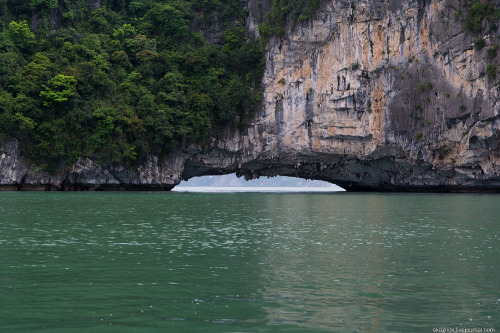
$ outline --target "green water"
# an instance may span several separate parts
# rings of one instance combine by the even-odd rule
[[[0,193],[0,332],[432,332],[433,328],[482,327],[500,329],[500,195],[361,194],[338,193],[330,194],[215,193],[207,194],[179,193]]]

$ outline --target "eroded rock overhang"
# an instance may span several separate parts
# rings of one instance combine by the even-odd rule
[[[479,50],[473,47],[478,36],[463,30],[462,24],[454,19],[461,8],[459,0],[440,1],[356,2],[324,1],[316,18],[298,24],[286,37],[270,40],[267,51],[267,65],[264,77],[264,106],[254,121],[244,131],[213,142],[211,150],[192,155],[186,162],[183,177],[188,178],[199,175],[235,172],[247,178],[282,175],[329,181],[350,190],[415,191],[479,191],[498,192],[500,188],[500,124],[498,98],[499,80],[485,74],[486,67],[497,60],[488,55],[487,47]],[[481,36],[493,48],[498,31],[491,30]]]

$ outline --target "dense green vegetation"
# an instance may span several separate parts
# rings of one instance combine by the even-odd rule
[[[321,0],[272,0],[272,8],[271,12],[265,13],[261,13],[261,20],[263,21],[259,26],[259,33],[265,38],[275,35],[280,36],[284,34],[288,19],[294,27],[298,22],[306,20],[318,10]]]
[[[80,0],[0,0],[0,142],[4,136],[15,136],[21,143],[24,155],[33,162],[50,170],[55,170],[62,161],[69,163],[80,157],[94,157],[102,163],[125,163],[130,165],[139,163],[150,153],[161,155],[187,142],[207,143],[211,132],[228,125],[236,127],[246,122],[259,102],[260,94],[259,86],[264,64],[262,44],[246,39],[244,21],[246,13],[239,0],[135,0],[102,0],[97,7],[98,1]],[[212,43],[207,42],[206,36],[212,36]]]
[[[479,33],[483,31],[483,25],[485,21],[488,21],[490,30],[493,31],[497,29],[496,20],[498,20],[500,13],[490,1],[478,0],[461,0],[461,4],[466,10],[466,15],[464,21],[464,28],[468,31],[474,33]]]

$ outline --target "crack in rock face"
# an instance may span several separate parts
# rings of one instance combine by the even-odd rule
[[[286,29],[287,35],[269,40],[265,55],[267,63],[263,79],[262,106],[251,123],[241,130],[228,129],[213,137],[207,148],[194,144],[174,151],[164,158],[150,156],[147,162],[134,170],[119,166],[103,166],[89,159],[83,159],[53,175],[29,165],[23,160],[16,140],[7,140],[0,148],[0,187],[6,189],[73,190],[170,190],[182,180],[198,176],[235,173],[248,179],[281,175],[328,181],[343,187],[349,191],[441,191],[500,192],[500,151],[499,80],[486,75],[485,67],[499,61],[488,56],[487,49],[496,43],[496,30],[482,36],[487,46],[480,50],[473,48],[478,36],[464,31],[461,23],[454,18],[460,6],[460,0],[429,1],[364,1],[352,6],[347,1],[323,1],[316,16]],[[256,0],[249,0],[248,26],[257,30]],[[262,1],[261,8],[269,8],[270,1]]]

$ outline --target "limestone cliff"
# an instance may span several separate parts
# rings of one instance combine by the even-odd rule
[[[486,74],[487,65],[496,64],[497,57],[488,52],[497,42],[498,30],[482,36],[487,44],[483,49],[473,48],[478,36],[465,31],[456,16],[461,4],[458,0],[352,1],[325,0],[315,17],[298,24],[284,36],[270,40],[266,54],[267,65],[263,80],[264,86],[263,105],[253,121],[243,130],[215,134],[208,148],[193,146],[177,150],[161,161],[153,155],[146,164],[134,170],[118,167],[103,167],[90,160],[80,160],[69,169],[55,174],[46,173],[24,161],[15,141],[7,141],[0,149],[0,184],[7,189],[170,189],[184,179],[200,175],[236,173],[247,178],[282,175],[330,181],[349,190],[415,191],[500,191],[500,151],[499,82],[496,76]],[[251,0],[248,24],[255,28],[258,24],[255,1]]]

